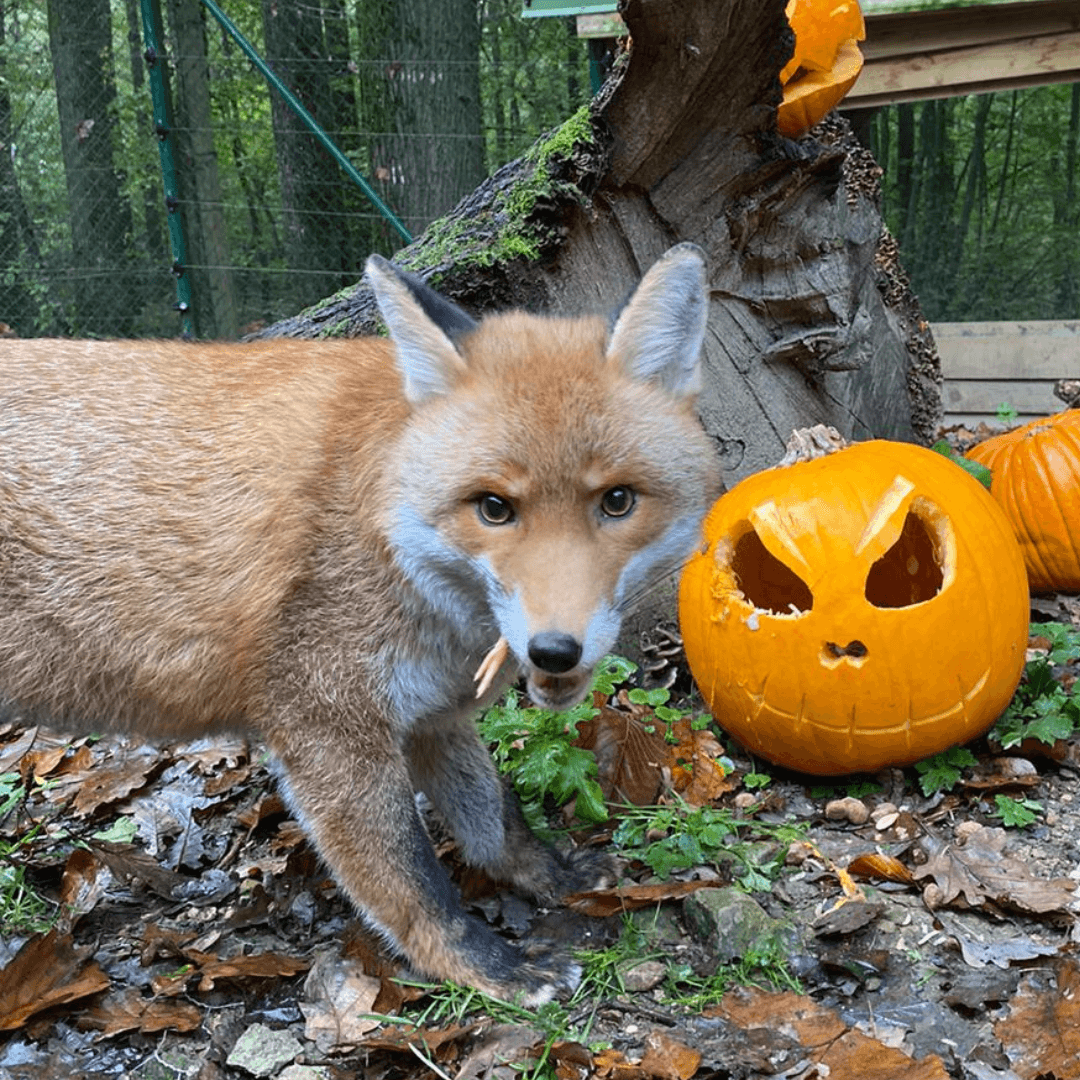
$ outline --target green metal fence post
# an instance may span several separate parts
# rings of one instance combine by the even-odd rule
[[[176,278],[176,308],[180,314],[182,335],[186,338],[194,337],[194,324],[191,307],[191,283],[186,261],[186,251],[182,218],[180,214],[169,105],[167,97],[161,45],[162,37],[160,10],[157,0],[141,0],[141,9],[145,48],[144,57],[147,65],[152,98],[155,130],[158,141],[166,207],[168,212],[170,244],[173,258],[172,271]]]
[[[213,0],[200,0],[274,89],[281,95],[293,111],[330,154],[347,175],[363,192],[382,216],[398,233],[407,244],[414,239],[405,226],[358,171],[299,100],[278,77],[231,20]]]

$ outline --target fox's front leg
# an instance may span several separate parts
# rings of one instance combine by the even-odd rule
[[[406,755],[415,788],[427,795],[460,845],[464,861],[487,872],[494,879],[510,884],[515,890],[545,904],[554,902],[571,893],[598,887],[611,879],[611,863],[606,857],[579,849],[566,858],[536,837],[525,823],[517,798],[509,786],[500,781],[490,755],[480,739],[472,716],[465,712],[414,722],[406,742]]]
[[[288,800],[335,878],[365,918],[421,975],[468,985],[496,997],[536,1006],[576,987],[581,971],[566,957],[544,949],[519,950],[465,911],[447,872],[437,858],[418,815],[408,769],[401,754],[370,739],[358,742],[356,731],[321,720],[291,727],[314,734],[308,739],[269,737],[286,774]]]

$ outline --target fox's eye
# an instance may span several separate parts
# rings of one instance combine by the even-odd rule
[[[604,492],[601,498],[600,505],[602,511],[606,516],[616,518],[624,517],[632,511],[636,501],[634,492],[630,487],[616,486]]]
[[[500,496],[487,492],[476,499],[477,512],[482,522],[489,525],[503,525],[513,521],[515,514],[510,502]]]

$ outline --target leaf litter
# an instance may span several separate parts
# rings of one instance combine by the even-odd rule
[[[954,788],[923,796],[915,775],[888,769],[857,790],[854,780],[824,791],[777,769],[762,787],[760,766],[710,728],[658,724],[651,707],[619,691],[604,699],[594,720],[578,727],[579,744],[594,750],[605,799],[699,815],[721,844],[755,846],[758,874],[717,855],[657,878],[644,855],[675,838],[668,830],[625,850],[619,886],[580,895],[550,917],[458,867],[452,843],[439,845],[471,903],[510,937],[557,932],[597,955],[636,935],[614,968],[568,1003],[531,1013],[494,1005],[459,987],[457,1002],[410,981],[361,929],[275,793],[261,752],[236,739],[148,748],[118,737],[73,740],[15,721],[0,728],[0,871],[16,870],[54,905],[55,925],[46,932],[5,924],[0,949],[0,1078],[59,1077],[339,1078],[516,1077],[523,1073],[561,1078],[789,1080],[1080,1080],[1080,975],[1076,885],[1080,877],[1080,736],[999,748],[982,740]],[[1040,812],[1026,829],[1003,829],[993,812],[995,794],[1035,800]],[[289,1049],[262,1073],[252,1071],[268,1033],[290,1035]],[[572,833],[578,842],[612,844],[621,824],[618,811],[609,822]],[[794,822],[808,831],[784,845],[755,831]],[[1061,597],[1049,617],[1080,626],[1080,603]],[[1057,674],[1068,690],[1078,675],[1075,663]]]

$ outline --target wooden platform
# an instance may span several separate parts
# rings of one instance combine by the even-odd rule
[[[944,380],[943,399],[946,423],[993,421],[1001,404],[1012,405],[1022,421],[1061,410],[1065,403],[1053,396],[1053,383],[1060,378],[1080,378],[1080,321],[1032,321],[1028,322],[989,322],[935,323],[930,325],[939,351]]]

